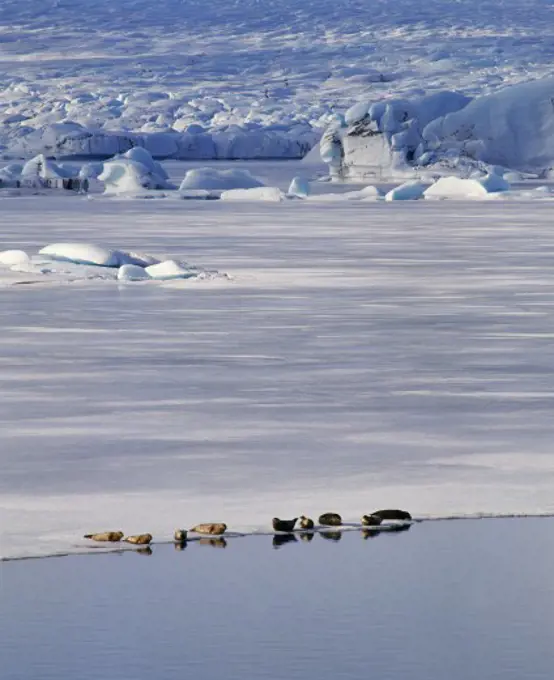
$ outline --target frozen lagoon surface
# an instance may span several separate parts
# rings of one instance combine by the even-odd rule
[[[272,517],[336,510],[352,522],[378,507],[404,507],[417,516],[554,513],[553,482],[554,314],[552,205],[551,201],[411,202],[407,204],[291,201],[279,204],[207,201],[90,199],[64,195],[2,198],[2,247],[35,252],[48,243],[80,240],[184,261],[229,275],[203,280],[121,283],[111,280],[0,272],[0,558],[84,550],[83,533],[114,528],[130,533],[149,531],[158,539],[168,538],[176,527],[204,521],[226,521],[231,530],[267,531]]]
[[[0,650],[4,680],[95,680],[100,676],[115,680],[194,677],[200,680],[255,679],[328,680],[376,677],[386,680],[465,680],[469,678],[493,680],[550,680],[554,659],[551,641],[554,618],[552,519],[500,519],[416,524],[407,532],[364,539],[359,532],[347,532],[337,544],[317,536],[309,543],[297,541],[273,550],[270,536],[230,539],[225,550],[192,544],[179,553],[169,546],[155,546],[151,555],[129,553],[0,564]]]

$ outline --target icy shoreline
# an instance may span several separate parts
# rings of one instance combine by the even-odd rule
[[[370,534],[374,536],[408,530],[420,524],[428,522],[439,522],[518,519],[554,519],[554,513],[513,513],[501,514],[477,513],[466,515],[440,516],[430,516],[414,517],[412,522],[403,524],[392,524],[369,528],[361,525],[347,522],[337,527],[319,527],[314,530],[296,530],[290,534],[276,533],[265,529],[242,531],[236,528],[232,528],[221,537],[212,539],[199,536],[189,537],[186,542],[180,544],[174,540],[167,538],[154,538],[148,546],[152,547],[171,546],[182,549],[189,545],[204,542],[208,545],[210,540],[214,540],[214,547],[218,547],[218,540],[221,547],[226,547],[228,541],[234,542],[240,539],[268,537],[284,537],[284,543],[289,535],[291,541],[302,540],[303,536],[313,537],[318,535],[352,533]],[[61,548],[51,553],[33,554],[32,552],[22,555],[4,556],[0,555],[0,563],[17,562],[67,557],[119,554],[124,553],[143,552],[149,548],[121,543],[104,545],[74,545],[70,547]]]

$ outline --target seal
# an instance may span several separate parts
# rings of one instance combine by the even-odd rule
[[[152,535],[148,533],[144,533],[146,534],[142,534],[129,536],[123,539],[126,542],[138,545],[149,545],[152,540]]]
[[[177,542],[184,543],[187,539],[187,534],[188,534],[187,530],[183,529],[176,529],[174,533],[174,540]]]
[[[120,542],[124,535],[123,531],[106,531],[108,532],[93,533],[84,535],[84,538],[96,541],[103,542]]]
[[[314,528],[314,524],[313,520],[303,515],[299,517],[300,528],[303,529],[310,530]]]
[[[291,520],[282,520],[276,517],[272,521],[272,525],[274,530],[276,531],[289,533],[293,531],[295,525],[298,518],[295,518]]]
[[[318,521],[320,525],[335,526],[340,526],[342,523],[342,519],[340,515],[336,513],[329,512],[323,514],[319,517]]]
[[[364,526],[379,526],[382,522],[382,517],[375,515],[363,515],[361,519],[361,524]]]
[[[227,529],[227,525],[223,523],[204,523],[193,526],[190,530],[196,533],[202,534],[215,535],[220,535],[224,533]]]
[[[411,514],[406,511],[398,509],[384,509],[373,512],[372,515],[379,517],[383,520],[411,520],[412,518]]]

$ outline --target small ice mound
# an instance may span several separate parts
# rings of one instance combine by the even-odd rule
[[[360,193],[360,199],[364,201],[376,201],[382,199],[383,197],[381,193],[378,188],[372,185],[369,185],[360,190],[359,195]]]
[[[78,172],[73,168],[62,166],[47,158],[42,154],[39,155],[26,162],[21,171],[21,175],[19,179],[20,186],[30,188],[72,189],[77,190],[81,189],[81,183],[77,176]]]
[[[21,265],[29,262],[30,258],[26,252],[21,250],[13,249],[15,250],[10,250],[0,251],[0,264],[8,266]]]
[[[385,196],[385,201],[414,200],[418,200],[424,195],[427,185],[421,183],[416,181],[409,181],[389,191]]]
[[[286,198],[284,194],[278,187],[259,187],[261,188],[243,189],[236,189],[222,192],[220,200],[256,201],[281,202]]]
[[[166,260],[150,266],[146,267],[144,271],[150,278],[158,280],[181,279],[194,277],[198,273],[186,268],[180,263],[174,260]]]
[[[252,175],[249,171],[239,169],[219,170],[209,167],[189,170],[186,174],[179,188],[179,191],[200,190],[215,191],[213,190],[222,191],[237,189],[249,189],[263,187],[263,183]]]
[[[123,264],[118,270],[117,279],[121,281],[132,281],[147,280],[151,278],[145,268],[138,265],[132,264]]]
[[[480,179],[464,179],[453,176],[439,178],[435,183],[425,190],[425,199],[463,199],[486,198],[489,194],[508,191],[510,190],[510,185],[506,180],[498,175],[490,174]]]
[[[310,184],[308,180],[302,177],[296,176],[292,180],[288,190],[287,195],[296,197],[301,198],[306,198],[310,193]]]
[[[105,163],[102,173],[98,176],[98,180],[104,183],[105,187],[104,193],[110,195],[140,195],[149,190],[157,190],[172,189],[173,187],[165,178],[159,175],[140,162],[125,158],[118,158]]]
[[[39,251],[40,255],[46,256],[52,260],[70,262],[77,264],[94,265],[104,267],[118,267],[120,263],[117,252],[91,244],[81,243],[55,243],[46,246]]]

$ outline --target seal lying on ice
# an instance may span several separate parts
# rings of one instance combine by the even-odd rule
[[[313,520],[303,515],[299,518],[300,527],[301,529],[305,529],[309,530],[314,528],[314,524]]]
[[[320,525],[335,526],[340,526],[342,523],[342,519],[340,515],[336,513],[329,512],[323,514],[319,517],[318,521]]]
[[[286,532],[292,532],[298,518],[295,518],[291,520],[282,520],[276,517],[272,521],[272,526],[275,531]]]
[[[189,530],[196,533],[212,535],[220,535],[224,533],[227,529],[227,525],[223,523],[203,523],[194,526]]]
[[[96,541],[103,542],[120,542],[124,535],[123,531],[106,531],[108,532],[93,533],[84,535],[84,538]]]
[[[146,534],[142,534],[129,536],[123,539],[126,542],[139,545],[149,545],[152,540],[152,535],[148,533],[144,533]]]
[[[412,518],[411,514],[406,511],[398,509],[384,509],[373,512],[372,515],[379,517],[383,520],[411,520]]]

